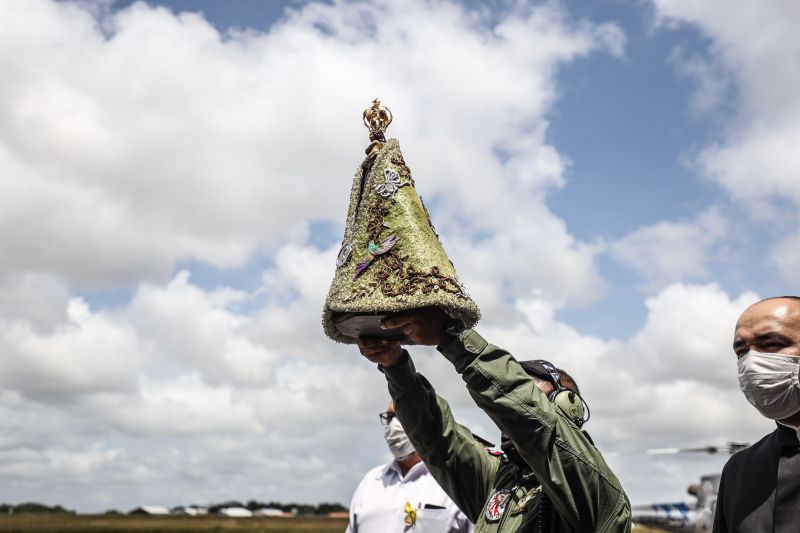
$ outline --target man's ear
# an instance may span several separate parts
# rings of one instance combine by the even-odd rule
[[[534,382],[534,383],[545,395],[549,397],[555,390],[555,388],[553,384],[546,380],[541,379],[532,376],[531,378]]]

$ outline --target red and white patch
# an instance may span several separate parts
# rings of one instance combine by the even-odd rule
[[[510,489],[499,489],[490,499],[487,505],[485,513],[486,520],[492,522],[500,520],[506,508],[506,502],[511,493]]]

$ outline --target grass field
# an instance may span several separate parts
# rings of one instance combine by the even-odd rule
[[[309,518],[238,518],[212,517],[171,517],[67,515],[15,515],[13,516],[0,516],[0,532],[5,533],[188,533],[234,532],[253,533],[259,532],[270,533],[288,532],[327,533],[343,533],[347,523],[347,519]],[[657,529],[634,528],[633,533],[657,533]]]
[[[213,532],[250,533],[262,532],[267,533],[292,532],[321,533],[342,533],[347,525],[347,519],[309,518],[260,518],[191,517],[108,516],[80,515],[15,515],[11,516],[0,516],[0,532],[5,533],[183,533],[209,533]]]

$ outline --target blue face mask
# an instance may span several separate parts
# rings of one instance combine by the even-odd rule
[[[741,357],[737,362],[740,388],[749,402],[765,417],[775,420],[782,420],[790,417],[800,411],[800,357],[777,353],[764,353],[751,350]]]

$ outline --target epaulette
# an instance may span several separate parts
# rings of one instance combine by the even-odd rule
[[[472,433],[473,438],[482,445],[487,448],[491,448],[495,446],[494,444],[487,440],[474,433]]]
[[[497,450],[490,448],[486,447],[488,448],[485,448],[489,455],[496,457],[497,457],[504,463],[508,463],[509,461],[508,457],[507,457],[506,453],[501,450]]]

